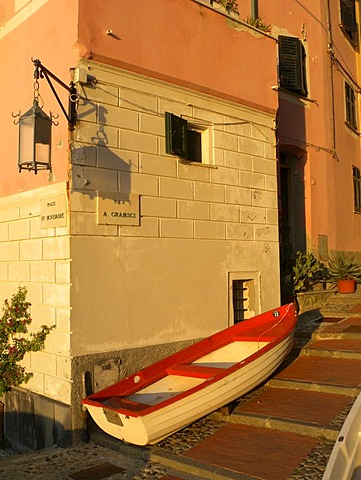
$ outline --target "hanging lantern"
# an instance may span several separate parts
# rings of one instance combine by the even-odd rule
[[[49,117],[39,105],[39,99],[42,101],[39,91],[39,78],[45,78],[49,85],[65,116],[68,122],[69,131],[74,131],[77,115],[76,110],[78,99],[75,83],[71,82],[69,86],[65,85],[61,80],[45,67],[41,63],[38,59],[32,60],[35,67],[34,74],[34,92],[33,105],[27,112],[22,115],[12,113],[13,118],[19,117],[13,122],[19,125],[19,142],[18,163],[19,173],[23,170],[34,171],[35,175],[40,170],[52,170],[51,161],[51,130],[52,124],[57,125],[59,123],[53,120],[59,116],[54,116],[51,112]],[[69,112],[66,111],[50,79],[51,78],[69,92]]]
[[[35,175],[40,170],[51,170],[51,132],[52,118],[49,116],[39,107],[38,100],[34,98],[33,106],[25,113],[19,117],[19,144],[18,163],[19,173],[23,170],[34,171]]]

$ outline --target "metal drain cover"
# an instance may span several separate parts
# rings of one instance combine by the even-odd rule
[[[118,473],[124,472],[125,469],[112,464],[107,462],[76,472],[69,475],[69,478],[77,480],[101,480],[111,475]]]

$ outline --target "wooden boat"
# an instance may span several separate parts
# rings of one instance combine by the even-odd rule
[[[97,424],[107,433],[121,440],[138,445],[143,445],[155,443],[202,417],[247,393],[269,377],[279,366],[292,348],[294,332],[297,320],[297,314],[293,304],[288,304],[279,308],[241,322],[200,341],[102,390],[92,394],[82,401]]]
[[[341,429],[340,433],[332,451],[324,473],[323,480],[361,480],[361,393],[357,398],[352,407]]]

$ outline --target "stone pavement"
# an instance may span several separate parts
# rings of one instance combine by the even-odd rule
[[[90,442],[67,448],[53,448],[32,453],[0,456],[0,480],[72,480],[108,480],[156,478],[166,480],[211,478],[215,480],[229,479],[298,480],[321,480],[329,456],[340,429],[361,387],[361,297],[354,295],[331,299],[321,308],[314,308],[301,314],[297,327],[294,350],[274,376],[266,383],[233,404],[218,411],[171,436],[154,446],[142,447],[127,445],[110,437],[93,427],[90,431]]]

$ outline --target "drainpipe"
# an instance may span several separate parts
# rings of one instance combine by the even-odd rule
[[[258,9],[258,0],[251,0],[251,16],[252,20],[255,20],[259,18]]]
[[[327,33],[328,47],[328,51],[330,62],[330,86],[331,108],[331,124],[332,144],[332,148],[336,154],[336,137],[335,114],[334,86],[333,59],[332,60],[333,51],[333,45],[332,28],[330,10],[330,0],[327,0],[326,5],[326,11]]]

